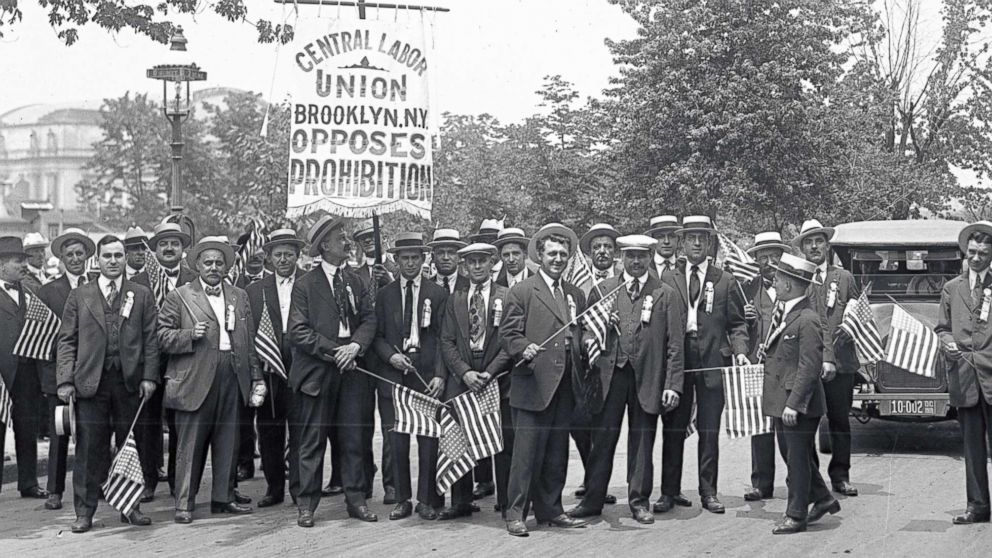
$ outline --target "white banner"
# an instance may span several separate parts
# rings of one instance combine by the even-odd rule
[[[432,24],[419,13],[392,21],[316,18],[300,18],[295,29],[295,38],[281,64],[291,69],[283,72],[290,93],[291,113],[287,216],[296,217],[321,209],[333,214],[354,217],[369,217],[374,210],[380,214],[402,210],[430,219],[433,196],[432,133],[433,127],[429,93],[432,34]]]

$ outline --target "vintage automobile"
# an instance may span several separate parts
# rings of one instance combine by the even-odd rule
[[[844,267],[852,272],[859,287],[867,292],[884,346],[888,337],[893,308],[896,303],[931,329],[936,325],[941,291],[945,283],[963,271],[964,260],[958,246],[958,235],[967,223],[959,221],[937,220],[902,220],[853,222],[838,226],[831,242],[836,256]],[[875,417],[890,420],[917,421],[931,421],[955,418],[954,410],[948,405],[947,382],[942,358],[938,358],[935,377],[931,378],[912,373],[888,363],[863,364],[859,371],[860,379],[856,387],[854,415],[864,421]]]

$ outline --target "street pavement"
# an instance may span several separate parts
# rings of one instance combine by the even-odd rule
[[[158,499],[141,507],[155,522],[145,529],[120,524],[117,513],[101,501],[91,533],[73,535],[68,528],[73,519],[71,489],[67,491],[63,511],[45,511],[41,500],[20,499],[8,468],[0,499],[0,557],[56,556],[238,556],[366,555],[385,556],[465,555],[480,556],[617,556],[630,554],[685,556],[830,556],[834,555],[947,557],[984,556],[992,545],[991,525],[953,526],[950,519],[965,508],[964,467],[957,423],[908,424],[874,420],[864,425],[854,422],[854,452],[851,478],[861,495],[853,498],[840,497],[842,512],[822,519],[805,533],[788,536],[771,536],[772,526],[786,509],[785,468],[779,460],[774,500],[746,503],[741,496],[750,479],[750,447],[747,439],[721,441],[720,498],[728,507],[726,515],[713,515],[699,507],[695,458],[697,436],[687,441],[684,491],[693,501],[693,506],[658,515],[655,525],[639,525],[629,515],[624,484],[626,432],[619,442],[610,492],[619,498],[619,504],[607,507],[601,519],[585,529],[567,530],[536,526],[530,519],[531,537],[519,540],[506,534],[499,514],[493,511],[494,497],[478,501],[484,511],[471,519],[429,523],[414,517],[392,523],[387,518],[391,506],[381,505],[382,490],[377,477],[372,508],[381,519],[371,525],[347,519],[342,496],[323,499],[317,511],[315,529],[301,529],[295,525],[296,511],[288,504],[238,517],[209,514],[207,480],[200,490],[201,500],[192,526],[172,523],[173,507],[165,484],[159,486]],[[572,493],[581,482],[582,464],[573,448],[564,503],[567,510],[577,502]],[[257,500],[266,489],[260,472],[254,479],[241,484],[241,491]],[[655,455],[656,479],[659,475],[660,442]]]

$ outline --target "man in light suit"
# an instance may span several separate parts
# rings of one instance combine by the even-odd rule
[[[807,299],[807,288],[813,281],[817,265],[798,257],[782,254],[774,281],[777,300],[768,335],[759,350],[767,354],[762,393],[762,412],[772,418],[782,454],[787,464],[788,505],[785,515],[773,529],[773,534],[789,534],[805,531],[808,523],[817,521],[827,513],[834,514],[840,511],[840,505],[830,492],[821,476],[815,456],[814,438],[819,420],[826,410],[822,383],[818,380],[822,369],[822,335],[818,315]]]
[[[530,258],[542,265],[538,274],[514,286],[508,294],[502,327],[502,346],[518,365],[513,368],[510,397],[514,429],[514,447],[508,487],[508,500],[505,518],[508,534],[515,536],[528,536],[525,520],[532,503],[537,521],[564,528],[582,527],[587,522],[566,516],[561,504],[561,495],[567,474],[568,434],[575,401],[573,389],[579,378],[581,329],[576,318],[585,308],[585,299],[580,289],[562,280],[562,275],[569,259],[577,249],[578,239],[574,232],[561,224],[553,223],[541,228],[534,236],[528,248]]]
[[[238,415],[240,406],[251,402],[253,393],[265,396],[265,387],[250,331],[253,321],[246,292],[223,281],[234,258],[234,251],[226,237],[204,237],[189,252],[187,257],[192,267],[198,270],[199,279],[168,293],[159,315],[158,332],[161,351],[170,355],[165,381],[164,406],[174,410],[177,440],[175,506],[175,523],[192,523],[196,497],[209,448],[212,468],[211,513],[250,514],[252,509],[235,501],[234,483],[238,441]]]
[[[124,279],[125,253],[123,242],[115,236],[109,235],[102,238],[97,245],[100,274],[97,280],[71,291],[66,302],[58,342],[57,378],[59,398],[68,403],[72,398],[77,401],[77,444],[73,475],[75,520],[71,527],[73,533],[90,531],[100,495],[100,484],[107,476],[111,459],[109,448],[112,433],[118,450],[124,446],[141,401],[151,397],[160,382],[156,325],[157,310],[151,290]],[[127,515],[121,514],[121,521],[133,525],[149,526],[152,521],[136,508]]]

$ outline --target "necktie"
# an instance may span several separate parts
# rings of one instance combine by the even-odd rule
[[[443,276],[443,286],[446,290],[450,292],[450,284],[449,277],[445,276],[444,278]]]
[[[782,321],[784,317],[785,306],[784,302],[778,302],[776,306],[775,310],[773,314],[769,332],[773,332],[778,328]]]
[[[76,287],[86,284],[87,280],[86,276],[85,274],[78,276]]]
[[[981,304],[983,296],[983,283],[980,276],[976,276],[974,286],[972,290],[972,298],[973,306],[977,308]]]
[[[106,296],[108,304],[112,305],[116,297],[118,292],[116,282],[111,281],[108,288],[107,292],[107,296]]]
[[[823,276],[822,272],[820,268],[817,268],[817,269],[814,276],[814,284],[817,285],[822,285],[823,281]]]
[[[209,285],[205,287],[205,291],[208,296],[221,296],[221,289],[220,285],[214,286],[209,286]]]
[[[701,291],[700,282],[698,275],[699,269],[698,265],[692,265],[690,271],[689,292],[690,302],[693,306],[697,305]]]
[[[18,283],[8,282],[3,282],[3,285],[4,289],[11,291],[19,291],[20,286]]]
[[[332,281],[333,294],[338,308],[339,320],[342,325],[347,326],[348,322],[347,321],[348,315],[344,281],[342,277],[341,270],[339,267],[335,272]]]
[[[608,278],[609,274],[609,270],[596,270],[595,274],[596,278],[601,280],[604,279]]]
[[[484,332],[485,314],[485,310],[484,300],[482,295],[481,288],[477,288],[471,298],[469,309],[470,331],[470,335],[472,343],[478,343],[481,339]]]
[[[554,289],[553,293],[562,317],[567,320],[568,318],[568,310],[566,301],[559,281],[554,281]]]
[[[631,284],[629,288],[629,295],[632,302],[636,301],[639,297],[641,288],[640,281],[636,278]]]
[[[413,322],[413,308],[414,304],[413,293],[413,281],[406,280],[403,313],[404,335],[408,337],[411,334]]]

